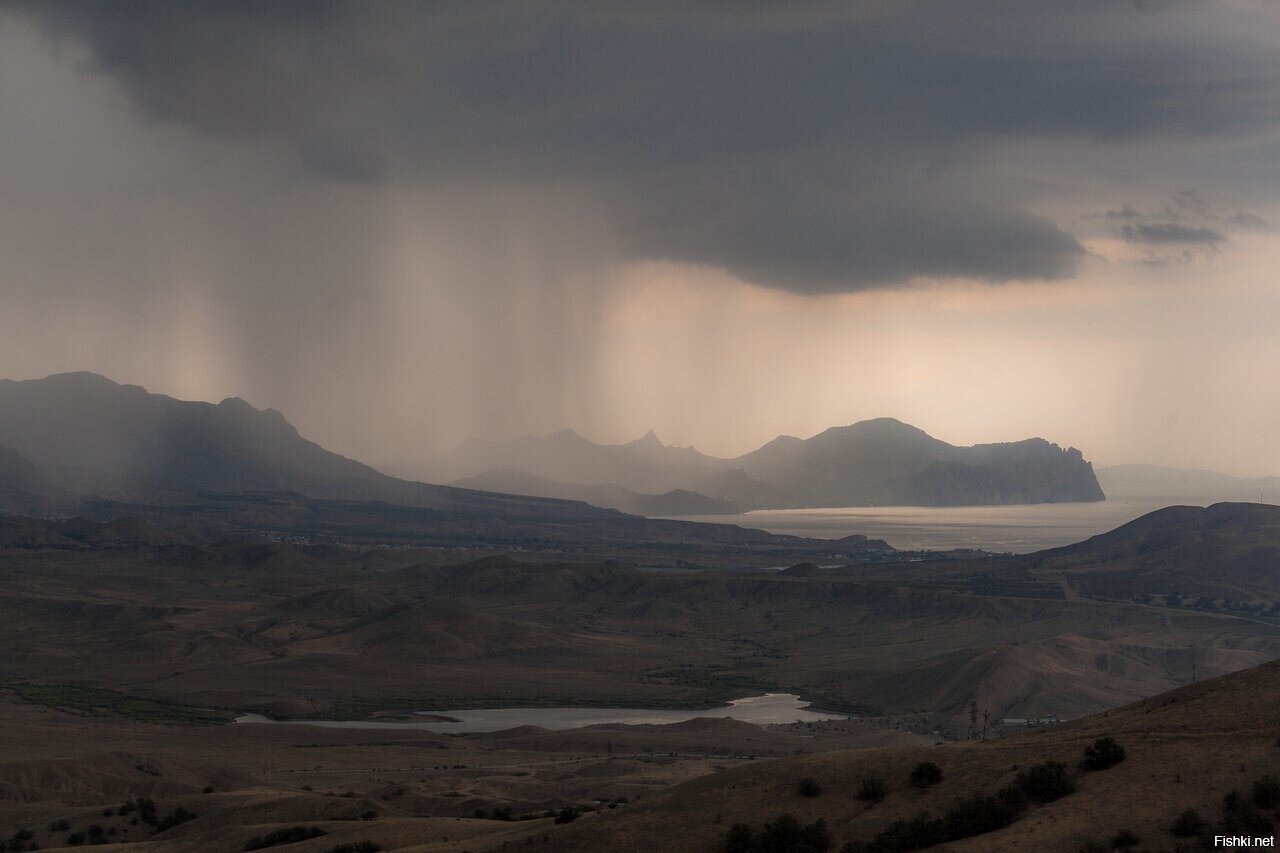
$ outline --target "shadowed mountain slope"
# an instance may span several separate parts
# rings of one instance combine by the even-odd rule
[[[803,498],[807,505],[921,505],[1006,504],[1104,500],[1090,465],[1075,448],[1065,450],[1040,438],[1013,443],[957,447],[931,437],[919,429],[888,417],[828,430],[806,441],[784,436],[734,461],[752,478]]]
[[[456,481],[450,484],[462,488],[517,495],[530,495],[582,501],[596,506],[615,509],[635,515],[652,516],[725,515],[739,513],[744,508],[735,503],[684,489],[676,489],[660,494],[644,494],[611,484],[590,486],[572,483],[560,483],[530,474],[517,468],[504,468]]]
[[[65,501],[69,496],[61,489],[41,474],[33,463],[11,448],[0,446],[0,512],[41,512],[50,511]]]

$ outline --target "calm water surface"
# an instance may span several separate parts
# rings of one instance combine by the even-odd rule
[[[379,721],[290,720],[280,721],[254,714],[241,715],[234,722],[285,725],[307,725],[334,728],[401,730],[421,730],[444,733],[491,732],[527,725],[556,730],[569,729],[598,724],[665,724],[681,722],[701,717],[727,717],[759,725],[844,719],[844,715],[831,714],[808,710],[808,705],[795,694],[773,693],[736,700],[724,707],[698,710],[595,708],[519,708],[424,711],[419,714],[454,718],[457,722],[430,720],[397,722]]]
[[[1152,511],[1176,503],[1205,506],[1222,498],[1214,496],[1190,496],[1176,500],[1140,495],[1097,502],[1002,506],[956,507],[865,507],[754,511],[742,515],[689,517],[684,520],[734,524],[775,533],[817,538],[838,538],[856,533],[887,541],[891,546],[903,550],[977,548],[995,552],[1024,553],[1071,544],[1108,531]]]

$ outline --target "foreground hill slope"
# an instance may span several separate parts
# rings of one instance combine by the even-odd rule
[[[994,794],[1038,762],[1059,761],[1066,764],[1078,790],[1055,801],[1032,806],[1008,827],[942,845],[939,849],[958,851],[1048,850],[1076,852],[1092,841],[1110,850],[1109,840],[1125,829],[1142,839],[1140,849],[1175,849],[1177,844],[1200,844],[1196,838],[1177,838],[1171,830],[1179,814],[1190,807],[1210,823],[1221,818],[1224,795],[1238,789],[1248,802],[1251,782],[1276,771],[1280,722],[1280,661],[1259,667],[1190,686],[1062,726],[984,742],[973,741],[937,747],[864,750],[805,756],[732,770],[677,786],[625,810],[609,812],[551,830],[545,849],[556,851],[648,851],[661,839],[681,838],[681,851],[714,853],[723,849],[728,828],[739,822],[755,827],[782,813],[792,813],[805,823],[824,818],[835,844],[870,841],[895,821],[946,814],[958,800],[978,794]],[[1078,766],[1086,747],[1103,737],[1114,737],[1125,750],[1127,758],[1110,769],[1087,773]],[[907,784],[912,768],[921,761],[935,762],[942,770],[942,783],[920,790]],[[884,779],[888,795],[879,803],[857,797],[862,779]],[[822,789],[819,797],[800,796],[796,786],[807,777]]]

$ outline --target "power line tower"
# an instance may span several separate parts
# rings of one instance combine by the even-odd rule
[[[972,740],[978,738],[977,723],[978,714],[976,701],[971,701],[969,705],[969,726],[967,738]]]

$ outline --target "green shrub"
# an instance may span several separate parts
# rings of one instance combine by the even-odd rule
[[[579,815],[576,809],[566,806],[561,809],[556,815],[554,819],[554,823],[559,824],[565,824],[570,823],[577,819]]]
[[[154,827],[158,825],[158,820],[155,802],[149,798],[143,797],[138,797],[131,803],[131,811],[134,807],[138,812],[138,817],[145,823]],[[127,813],[122,806],[118,813],[123,814]]]
[[[1188,808],[1179,814],[1171,828],[1172,833],[1177,837],[1194,837],[1203,834],[1210,826],[1195,809]]]
[[[949,840],[956,840],[982,834],[1006,827],[1016,820],[1020,811],[995,797],[980,795],[976,795],[960,800],[946,815],[945,822]]]
[[[157,832],[163,832],[174,827],[195,819],[199,815],[184,808],[179,807],[171,814],[159,821],[156,825]]]
[[[1253,781],[1251,792],[1253,804],[1260,809],[1273,809],[1280,805],[1280,777],[1270,774]]]
[[[876,835],[871,842],[850,842],[841,849],[841,853],[901,853],[929,848],[948,841],[945,822],[939,818],[929,818],[926,814],[922,813],[913,819],[896,821]]]
[[[735,824],[726,835],[724,853],[827,853],[831,843],[825,821],[819,818],[814,824],[804,825],[792,815],[786,813],[765,824],[758,833],[746,824]]]
[[[1222,816],[1215,829],[1215,834],[1224,835],[1245,835],[1262,836],[1273,835],[1275,830],[1274,822],[1265,814],[1257,809],[1237,791],[1233,791],[1224,797]]]
[[[1046,762],[1030,767],[1026,772],[1018,774],[1017,782],[1029,799],[1043,803],[1052,802],[1074,792],[1076,788],[1075,782],[1071,779],[1066,766],[1060,762]]]
[[[751,826],[745,823],[735,823],[726,833],[724,849],[725,853],[747,853],[755,849],[755,833]]]
[[[858,798],[865,801],[876,803],[883,801],[887,795],[888,789],[886,782],[882,779],[877,777],[870,777],[862,780],[857,793]]]
[[[1001,788],[996,795],[997,799],[1002,803],[1018,811],[1024,811],[1028,806],[1030,801],[1027,793],[1016,781]]]
[[[842,853],[904,853],[929,848],[943,843],[985,834],[1008,826],[1018,819],[1020,810],[992,796],[975,795],[958,801],[943,818],[931,818],[923,812],[914,819],[896,821],[879,833],[869,842],[851,842],[842,849]]]
[[[807,777],[800,780],[797,786],[797,792],[800,796],[811,798],[819,796],[822,792],[821,786],[811,778]]]
[[[1094,744],[1085,748],[1082,766],[1085,770],[1092,771],[1105,770],[1125,760],[1125,749],[1112,737],[1105,737],[1097,740]]]
[[[929,788],[941,782],[943,777],[941,768],[935,762],[921,762],[914,767],[908,780],[912,786],[919,788]]]
[[[326,834],[325,830],[315,826],[294,826],[270,832],[263,836],[256,837],[247,842],[244,849],[248,851],[256,850],[279,845],[294,843],[321,836]]]
[[[1125,849],[1136,846],[1140,843],[1140,838],[1133,831],[1126,829],[1121,829],[1111,840],[1112,849]]]

